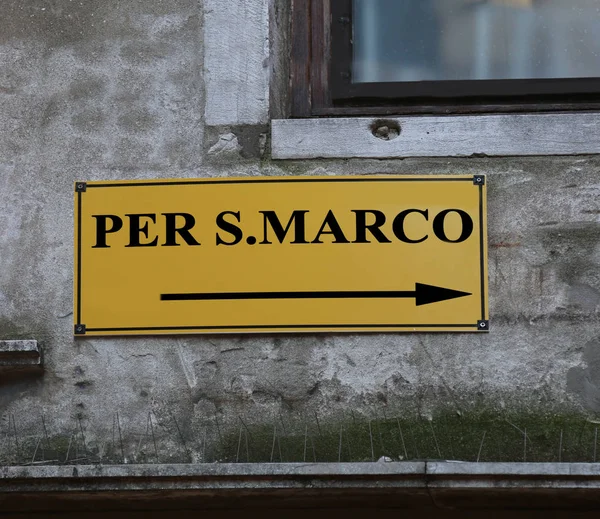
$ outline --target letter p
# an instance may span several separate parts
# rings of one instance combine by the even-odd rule
[[[115,215],[92,215],[92,217],[96,219],[96,245],[92,248],[110,248],[106,241],[107,239],[107,234],[118,232],[123,226],[123,220],[119,217]],[[108,227],[108,223],[109,219],[111,223],[110,227]]]

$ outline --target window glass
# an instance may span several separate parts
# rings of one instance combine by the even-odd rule
[[[528,79],[600,77],[600,0],[353,0],[353,70],[352,79],[353,83],[453,80]]]

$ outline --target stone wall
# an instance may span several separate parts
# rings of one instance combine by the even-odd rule
[[[36,339],[43,350],[44,375],[0,377],[0,463],[53,460],[64,462],[275,461],[445,458],[462,459],[591,461],[596,455],[596,419],[600,410],[600,160],[597,156],[540,157],[273,160],[270,155],[269,118],[287,116],[289,2],[189,0],[7,0],[0,11],[0,339]],[[241,176],[373,174],[488,174],[490,334],[363,334],[191,336],[146,338],[72,338],[73,229],[73,181],[84,180]]]

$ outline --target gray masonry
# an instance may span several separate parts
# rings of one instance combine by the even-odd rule
[[[600,404],[600,171],[598,115],[553,115],[549,125],[543,118],[511,119],[496,136],[490,124],[471,125],[447,117],[426,121],[436,130],[429,135],[418,120],[405,120],[412,152],[402,152],[402,135],[381,143],[360,120],[289,122],[288,117],[289,2],[190,0],[5,0],[0,7],[0,340],[34,340],[42,351],[43,369],[19,375],[0,371],[0,465],[42,464],[338,461],[421,460],[596,462]],[[486,174],[488,183],[490,334],[346,334],[194,336],[143,338],[73,338],[73,181],[91,180],[312,175],[365,175],[374,174]],[[452,125],[460,127],[459,148],[452,144]],[[477,128],[485,132],[486,148],[481,148]],[[324,148],[306,151],[307,141]],[[11,352],[2,350],[3,364]]]

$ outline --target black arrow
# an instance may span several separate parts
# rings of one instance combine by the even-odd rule
[[[337,299],[360,298],[414,298],[417,306],[429,304],[443,301],[473,295],[469,293],[425,284],[415,283],[415,291],[323,291],[289,292],[238,292],[216,293],[183,293],[161,294],[160,299],[164,301],[184,301],[233,300],[243,300],[298,299]]]

